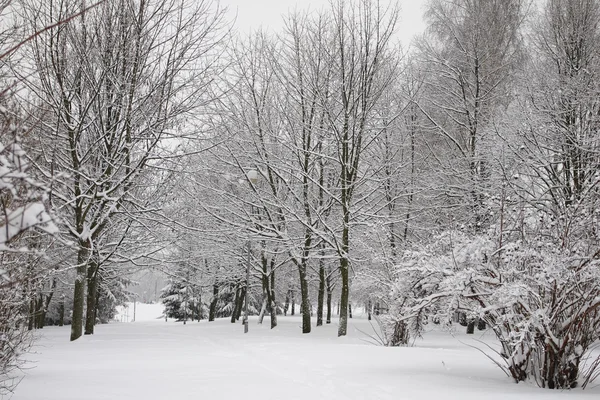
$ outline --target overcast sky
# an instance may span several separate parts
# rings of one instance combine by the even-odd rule
[[[282,14],[286,14],[289,10],[300,9],[319,9],[329,4],[329,0],[220,0],[221,5],[228,7],[232,17],[237,13],[237,20],[236,24],[237,28],[240,32],[247,31],[262,26],[273,31],[279,30],[282,26]],[[424,28],[422,20],[422,6],[426,0],[397,0],[401,6],[401,20],[398,29],[399,35],[404,45],[407,45],[413,35],[421,32]]]

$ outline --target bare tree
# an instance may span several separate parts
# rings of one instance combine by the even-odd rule
[[[360,178],[360,170],[363,151],[370,143],[372,136],[381,132],[381,128],[376,126],[371,119],[374,106],[391,83],[394,75],[383,75],[391,70],[385,66],[390,62],[392,47],[391,39],[398,19],[398,9],[391,5],[386,8],[367,0],[354,2],[346,2],[340,1],[333,4],[333,26],[336,46],[332,53],[332,61],[334,65],[333,86],[338,86],[326,112],[327,118],[327,127],[333,131],[337,148],[337,160],[339,164],[340,181],[339,186],[339,205],[341,209],[341,235],[337,241],[337,247],[340,263],[341,287],[339,336],[346,335],[347,327],[350,275],[350,230],[352,218],[352,208],[356,191],[356,185]]]
[[[33,164],[27,149],[35,120],[28,120],[25,111],[16,100],[16,94],[22,82],[15,78],[15,72],[23,68],[24,64],[19,53],[26,44],[48,29],[64,25],[82,14],[76,13],[57,21],[54,25],[44,27],[26,36],[19,25],[4,24],[0,36],[0,75],[3,79],[0,89],[0,209],[2,216],[0,220],[0,303],[0,396],[11,394],[19,380],[11,374],[23,364],[22,355],[27,352],[33,339],[30,333],[36,315],[36,326],[42,321],[51,295],[46,299],[40,293],[35,309],[43,311],[38,315],[32,313],[30,298],[41,285],[48,280],[49,270],[44,262],[44,254],[49,242],[47,238],[58,230],[47,208],[50,182],[37,179],[31,168]],[[11,1],[0,1],[0,19],[17,24]]]
[[[499,108],[506,105],[510,99],[511,80],[515,75],[516,68],[522,59],[520,29],[526,2],[522,0],[432,0],[427,3],[425,18],[428,25],[428,31],[418,44],[421,66],[428,75],[421,100],[417,104],[431,124],[445,142],[443,147],[438,147],[436,156],[449,178],[446,190],[452,202],[461,208],[463,203],[470,206],[464,211],[471,215],[466,221],[475,233],[484,228],[489,211],[485,207],[486,196],[489,192],[489,161],[486,146],[493,138],[490,133],[490,126]]]
[[[214,8],[209,0],[190,5],[173,1],[123,1],[106,2],[77,22],[37,37],[32,46],[32,55],[39,72],[38,79],[30,86],[52,118],[47,119],[40,133],[43,162],[38,166],[46,175],[55,179],[53,207],[64,215],[64,229],[78,244],[71,341],[82,335],[86,278],[91,294],[95,291],[98,266],[92,260],[99,239],[115,212],[141,213],[145,211],[133,194],[142,171],[154,164],[168,140],[176,137],[175,129],[180,119],[212,99],[206,88],[210,81],[216,52],[224,34],[222,30],[223,12]],[[83,6],[79,2],[47,2],[41,9],[38,4],[28,4],[28,15],[32,29],[49,24]],[[94,295],[88,297],[88,314],[94,309]]]

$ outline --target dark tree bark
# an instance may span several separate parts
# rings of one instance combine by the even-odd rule
[[[284,303],[284,308],[283,313],[284,311],[284,316],[287,316],[287,314],[290,304],[290,293],[289,289],[286,293],[285,304]]]
[[[236,322],[236,318],[238,307],[239,303],[240,305],[240,300],[241,296],[240,294],[241,290],[239,286],[239,284],[236,288],[233,303],[231,318],[231,323],[235,323]]]
[[[475,326],[476,323],[474,319],[472,319],[468,321],[466,333],[469,334],[474,334]]]
[[[277,326],[277,308],[275,296],[275,273],[272,269],[271,274],[271,282],[270,289],[269,304],[269,308],[271,324],[271,330]]]
[[[87,284],[88,288],[87,293],[87,308],[86,312],[85,329],[84,334],[89,335],[94,333],[94,328],[96,320],[96,314],[98,294],[98,281],[99,267],[96,261],[90,261],[87,273]]]
[[[110,321],[109,320],[105,318],[104,321],[100,313],[100,304],[101,290],[100,283],[98,283],[96,293],[96,299],[95,303],[94,314],[96,318],[96,321],[98,321],[101,323],[107,323]]]
[[[326,324],[330,324],[331,323],[332,311],[332,302],[333,286],[331,280],[330,274],[328,273],[326,277],[327,295],[327,301],[326,306],[327,304]]]
[[[59,320],[58,325],[60,326],[64,326],[65,307],[65,303],[64,294],[61,298],[59,305]]]
[[[210,306],[209,311],[209,322],[213,322],[215,318],[217,302],[218,302],[218,297],[219,291],[218,284],[215,282],[213,285],[213,295]]]
[[[347,332],[348,306],[349,302],[349,262],[348,258],[349,246],[349,220],[350,216],[349,203],[349,199],[346,199],[347,195],[342,189],[342,205],[344,217],[344,225],[342,235],[342,241],[341,245],[343,254],[340,260],[341,293],[339,306],[339,319],[338,336],[345,336]]]
[[[301,292],[301,302],[302,324],[302,333],[311,333],[311,306],[309,298],[308,288],[308,284],[306,272],[306,265],[303,265],[299,269]],[[293,308],[293,302],[292,305]]]
[[[38,329],[39,325],[39,314],[41,310],[41,302],[40,300],[41,294],[35,297],[33,302],[34,306],[33,315],[32,313],[33,325],[34,329]]]
[[[240,294],[238,298],[238,303],[236,307],[235,320],[235,321],[239,321],[243,309],[245,297],[246,295],[247,287],[243,286],[240,290]]]
[[[40,301],[42,307],[39,322],[39,329],[42,329],[45,325],[45,321],[46,315],[55,292],[57,284],[57,280],[55,276],[52,280],[50,291],[44,298],[41,294]]]
[[[269,260],[266,256],[265,251],[262,252],[261,261],[262,269],[261,280],[263,292],[263,302],[259,316],[259,324],[262,324],[264,316],[267,311],[271,314],[271,328],[277,325],[276,311],[273,315],[273,310],[277,311],[273,301],[274,294],[274,290],[272,286],[275,284],[274,275],[275,257],[273,257]],[[275,325],[273,325],[273,318],[275,318]]]
[[[392,335],[390,339],[389,346],[394,346],[392,347],[398,346],[407,345],[409,338],[409,333],[407,325],[404,321],[398,321],[394,323],[394,329]]]
[[[72,316],[70,340],[73,341],[82,336],[83,326],[83,318],[85,298],[85,294],[86,276],[88,264],[88,249],[89,245],[86,243],[80,243],[77,260],[78,264],[76,271],[76,277],[74,287],[73,310]]]
[[[36,324],[36,329],[43,329],[45,321],[45,307],[44,296],[41,292],[37,301],[36,321],[35,326]]]
[[[316,326],[323,326],[323,314],[325,291],[326,280],[325,271],[324,260],[321,258],[319,261],[319,289],[318,293],[317,314],[317,321]]]
[[[202,313],[202,295],[200,292],[198,295],[198,301],[196,306],[197,314],[197,319],[199,323],[203,316]]]
[[[35,300],[36,299],[32,298],[29,303],[29,311],[28,326],[28,330],[33,330],[35,326],[34,327],[35,317]]]
[[[183,304],[183,309],[184,315],[183,320],[183,324],[186,325],[188,316],[187,312],[188,308],[188,303],[186,300]],[[135,303],[134,304],[135,306]]]
[[[481,331],[485,330],[487,325],[485,321],[486,320],[479,318],[477,324],[477,329]]]

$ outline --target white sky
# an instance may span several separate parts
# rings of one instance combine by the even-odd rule
[[[230,15],[233,19],[237,11],[237,17],[236,26],[238,31],[242,32],[261,27],[268,28],[269,30],[276,31],[282,27],[282,15],[286,15],[289,10],[300,9],[319,9],[329,5],[329,0],[220,0],[220,4],[229,8]],[[403,45],[407,45],[414,35],[422,32],[424,28],[422,20],[422,10],[425,0],[397,0],[401,7],[401,19],[398,28],[398,33]]]

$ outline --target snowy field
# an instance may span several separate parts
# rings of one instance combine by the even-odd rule
[[[600,386],[585,390],[557,391],[543,390],[528,384],[515,384],[476,350],[461,343],[478,344],[473,339],[461,334],[457,338],[441,332],[430,332],[412,348],[386,348],[368,344],[364,340],[371,327],[365,319],[351,319],[348,338],[336,338],[337,325],[314,328],[310,335],[301,335],[299,317],[282,317],[278,328],[270,331],[267,317],[264,326],[256,325],[256,319],[251,319],[250,332],[244,336],[242,324],[232,324],[227,320],[195,322],[185,325],[161,319],[159,306],[137,304],[136,322],[99,325],[94,336],[83,338],[73,343],[69,343],[69,327],[47,327],[30,358],[36,362],[34,368],[25,371],[25,375],[12,400],[142,400],[295,399],[392,399],[396,400],[425,399],[541,399],[597,399],[600,394]]]

